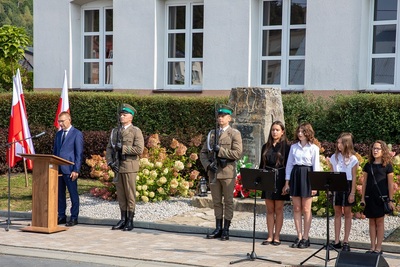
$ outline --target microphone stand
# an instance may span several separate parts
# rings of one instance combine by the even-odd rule
[[[11,152],[9,151],[11,146],[12,145],[16,143],[24,141],[30,139],[34,139],[39,137],[45,134],[45,132],[41,132],[43,133],[37,134],[37,135],[22,139],[7,143],[3,146],[7,148],[8,156],[8,219],[6,220],[7,226],[5,230],[8,232],[9,231],[9,227],[11,223],[10,214],[10,203],[11,193],[10,189],[11,187],[10,183],[11,175],[11,168],[10,164],[11,160]]]

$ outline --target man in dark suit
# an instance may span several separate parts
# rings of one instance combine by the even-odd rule
[[[79,175],[83,157],[83,133],[71,125],[71,115],[67,112],[61,112],[58,117],[58,121],[62,129],[57,132],[55,140],[53,154],[74,163],[74,165],[60,165],[59,168],[58,193],[58,224],[66,224],[66,226],[73,226],[78,224],[79,204],[79,198],[77,180]],[[68,188],[72,205],[70,210],[71,216],[69,221],[67,223],[66,210],[66,188]]]
[[[229,229],[233,215],[234,207],[233,198],[233,194],[236,176],[236,161],[239,160],[242,154],[242,140],[241,133],[236,129],[230,127],[231,117],[233,112],[232,108],[226,105],[220,105],[217,111],[217,120],[218,128],[209,132],[207,140],[204,144],[200,154],[200,160],[203,166],[207,171],[208,176],[210,179],[210,186],[214,210],[214,214],[216,219],[216,228],[212,233],[207,235],[208,239],[220,238],[222,241],[229,240]],[[224,222],[223,229],[221,223]],[[215,142],[215,137],[218,140]]]

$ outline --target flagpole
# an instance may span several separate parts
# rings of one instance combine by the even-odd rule
[[[25,178],[25,187],[28,187],[29,184],[28,179],[27,169],[26,165],[26,161],[24,158],[23,162],[24,164]]]

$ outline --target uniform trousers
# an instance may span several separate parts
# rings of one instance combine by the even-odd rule
[[[117,197],[119,204],[121,210],[128,211],[135,211],[136,197],[136,179],[137,173],[120,173],[119,176],[118,182],[116,183]]]
[[[233,206],[233,194],[235,183],[235,179],[216,179],[216,183],[210,183],[211,194],[213,202],[214,212],[216,219],[221,219],[232,220],[234,207]],[[222,202],[222,197],[224,198]]]

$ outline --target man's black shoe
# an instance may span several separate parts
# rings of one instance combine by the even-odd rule
[[[70,221],[66,223],[66,226],[70,227],[78,224],[78,220],[76,219],[71,219]]]
[[[66,224],[66,217],[63,218],[59,217],[58,218],[58,224]]]

